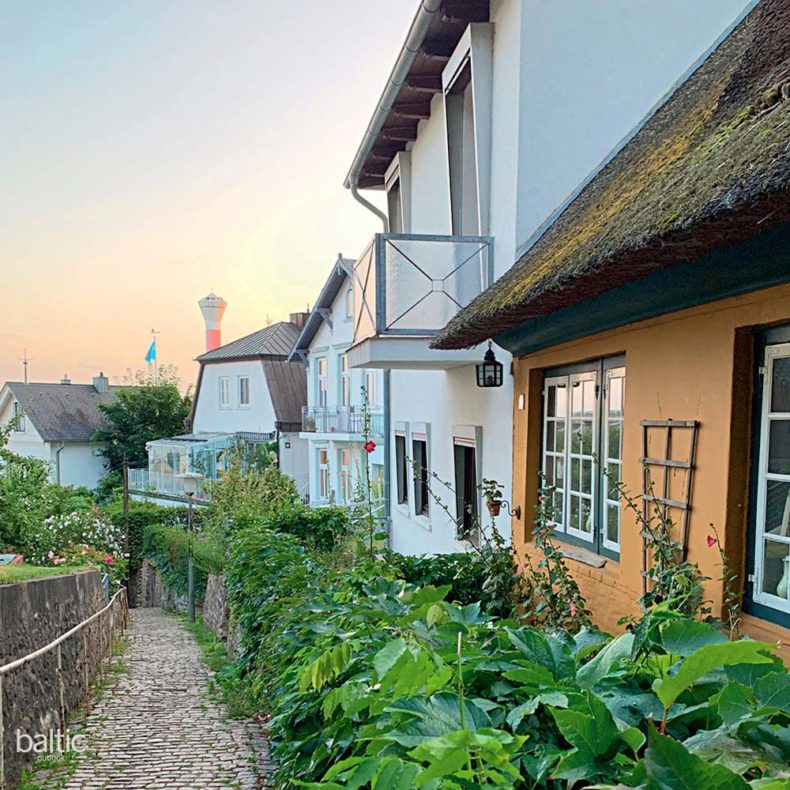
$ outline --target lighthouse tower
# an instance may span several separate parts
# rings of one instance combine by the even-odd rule
[[[206,331],[206,351],[209,352],[221,346],[221,322],[227,304],[225,300],[213,293],[211,293],[198,302],[205,321]]]

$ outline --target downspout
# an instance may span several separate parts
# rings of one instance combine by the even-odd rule
[[[365,162],[380,132],[414,60],[424,42],[425,37],[436,14],[440,11],[442,0],[422,0],[408,33],[405,43],[391,72],[345,181],[345,185],[350,191],[354,199],[381,220],[384,234],[389,231],[389,220],[385,213],[359,194],[359,178]],[[391,443],[391,371],[385,368],[383,378],[384,468],[385,516],[388,544],[391,540]]]
[[[60,486],[61,483],[61,466],[60,455],[65,446],[65,443],[61,441],[58,448],[55,452],[56,474],[56,478],[55,483]]]

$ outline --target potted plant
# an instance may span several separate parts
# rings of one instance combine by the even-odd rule
[[[499,516],[502,504],[502,492],[497,481],[484,479],[482,485],[479,487],[482,492],[486,502],[487,507],[492,518]]]

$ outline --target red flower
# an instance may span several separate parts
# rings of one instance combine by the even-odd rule
[[[114,559],[112,555],[107,555],[104,559],[105,564],[110,565],[114,564]]]
[[[571,616],[574,617],[576,616],[577,610],[575,603],[572,600],[569,605],[569,608]]]
[[[364,445],[364,449],[367,453],[371,453],[375,450],[376,446],[375,442],[371,440],[368,440]]]
[[[714,546],[715,545],[717,541],[716,540],[713,536],[709,535],[707,537],[707,544],[709,548]]]

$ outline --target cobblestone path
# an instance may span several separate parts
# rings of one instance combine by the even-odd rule
[[[179,621],[157,609],[137,609],[131,611],[130,644],[124,658],[129,671],[118,674],[117,685],[96,705],[85,723],[88,749],[80,759],[78,768],[65,785],[66,789],[120,788],[135,790],[142,788],[190,788],[242,788],[246,790],[268,786],[261,775],[268,773],[266,744],[257,727],[251,723],[226,719],[221,705],[212,700],[209,690],[209,673],[202,662],[199,649],[191,635],[183,629]]]

